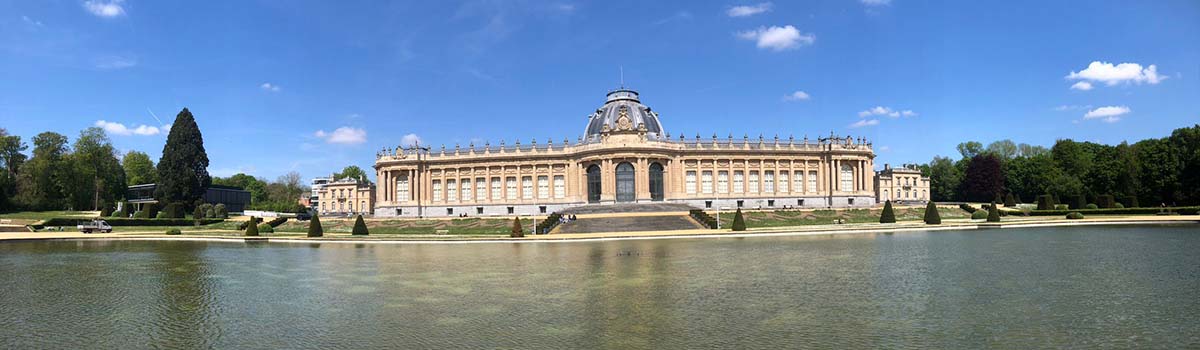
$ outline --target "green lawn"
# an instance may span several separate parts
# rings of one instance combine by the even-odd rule
[[[95,217],[99,213],[95,211],[46,211],[28,212],[0,213],[0,219],[27,220],[43,220],[55,217],[82,217],[80,218]]]
[[[847,223],[878,223],[882,208],[873,208],[871,209],[851,209],[800,211],[794,210],[742,212],[748,228],[763,227],[775,227],[832,224],[838,219],[842,219]],[[924,208],[920,208],[898,208],[894,210],[898,221],[923,220]],[[950,219],[969,218],[969,214],[956,207],[939,207],[939,215],[943,220]],[[720,218],[723,224],[728,225],[733,221],[734,212],[722,212]]]

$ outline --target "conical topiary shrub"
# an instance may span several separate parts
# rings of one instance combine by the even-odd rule
[[[259,233],[257,225],[257,220],[255,217],[251,216],[248,223],[246,227],[245,236],[259,236]]]
[[[743,215],[739,207],[734,216],[732,226],[732,231],[746,231],[746,226]]]
[[[890,200],[885,202],[885,204],[879,222],[882,223],[895,223],[896,221],[895,215]]]
[[[934,202],[930,201],[927,205],[924,215],[924,222],[927,224],[934,225],[941,224],[940,215],[936,206]]]
[[[989,222],[1000,222],[1000,216],[998,208],[996,203],[991,203],[988,209],[988,213],[986,221]]]
[[[519,218],[514,217],[514,219],[511,230],[510,237],[515,237],[519,238],[524,236],[523,230]]]
[[[354,224],[352,231],[352,235],[369,235],[368,229],[363,219],[362,215],[358,215]]]
[[[320,222],[318,214],[315,212],[310,220],[310,225],[308,229],[307,236],[310,237],[323,237],[323,229]]]
[[[1037,197],[1037,210],[1049,210],[1054,209],[1052,201],[1052,197],[1049,195],[1042,195]]]
[[[1004,206],[1007,207],[1012,207],[1016,206],[1016,202],[1012,193],[1007,193],[1004,199]]]

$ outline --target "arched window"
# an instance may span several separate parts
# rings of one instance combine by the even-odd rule
[[[600,201],[601,193],[601,170],[599,166],[593,164],[587,168],[587,183],[588,203],[597,203]]]
[[[622,162],[616,166],[616,200],[619,202],[631,202],[635,201],[635,173],[634,166],[627,162]]]
[[[659,163],[656,162],[649,165],[649,188],[652,201],[660,201],[664,199],[664,192],[663,175],[664,167]]]

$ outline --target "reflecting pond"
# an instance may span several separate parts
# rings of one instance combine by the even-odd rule
[[[146,241],[53,241],[0,243],[0,348],[309,348],[332,349],[395,348],[914,348],[1200,348],[1200,227],[1171,227],[1080,227],[778,237],[679,239],[589,242],[454,244],[312,244]]]

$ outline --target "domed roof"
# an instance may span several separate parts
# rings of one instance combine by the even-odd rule
[[[619,130],[628,129],[637,130],[640,126],[644,126],[648,137],[653,138],[660,136],[663,132],[657,113],[653,111],[648,107],[640,103],[638,93],[633,90],[623,88],[608,92],[605,104],[596,110],[593,114],[589,115],[589,120],[585,135],[585,142],[594,142],[599,141],[601,132],[605,130],[606,125],[608,130]]]

